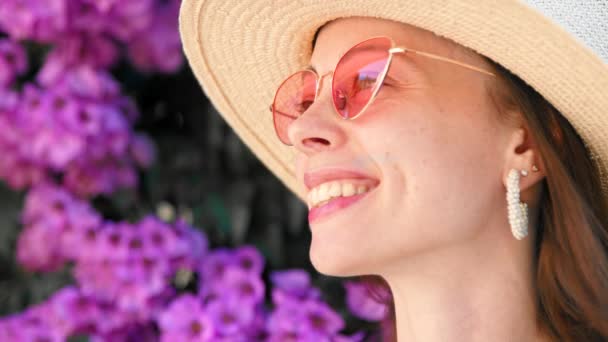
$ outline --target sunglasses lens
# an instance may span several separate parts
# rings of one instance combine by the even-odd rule
[[[361,112],[370,101],[375,90],[380,86],[381,81],[380,79],[388,62],[390,54],[389,50],[392,46],[392,42],[389,38],[383,37],[369,39],[356,45],[346,52],[337,64],[333,79],[332,91],[333,95],[333,100],[336,111],[344,118],[354,118]]]
[[[273,119],[276,133],[280,140],[287,145],[291,145],[287,132],[290,125],[294,121],[314,102],[316,90],[316,73],[306,70],[297,72],[286,79],[279,87],[275,96],[274,102],[272,107],[273,111]]]

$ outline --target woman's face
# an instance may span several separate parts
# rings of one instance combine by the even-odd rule
[[[465,245],[469,241],[493,235],[487,232],[496,221],[506,222],[505,193],[502,178],[508,129],[498,119],[495,108],[487,94],[487,87],[494,81],[487,75],[451,64],[418,56],[396,54],[388,73],[392,81],[384,85],[373,103],[362,116],[350,121],[339,119],[331,104],[331,76],[323,78],[318,99],[289,129],[289,136],[297,151],[297,176],[299,181],[318,179],[317,175],[329,176],[343,183],[374,184],[373,188],[357,201],[345,207],[314,218],[310,224],[312,233],[311,260],[319,272],[339,276],[383,273],[394,267],[404,266],[403,261],[422,254]],[[333,70],[340,56],[355,44],[368,38],[381,35],[392,37],[396,44],[454,59],[488,70],[488,66],[481,57],[452,42],[439,37],[430,32],[400,23],[370,18],[345,18],[334,21],[322,29],[315,44],[311,64],[321,76]],[[345,172],[355,172],[363,175],[363,179],[355,179]]]

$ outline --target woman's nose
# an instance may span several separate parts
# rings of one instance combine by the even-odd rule
[[[288,131],[288,136],[294,147],[308,156],[327,150],[335,149],[346,141],[346,133],[340,119],[335,113],[331,102],[329,92],[322,92],[308,109],[289,126]]]

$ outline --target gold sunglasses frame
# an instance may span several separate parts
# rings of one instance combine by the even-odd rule
[[[494,77],[497,77],[494,73],[475,66],[452,59],[434,54],[401,46],[395,46],[395,42],[391,37],[385,36],[376,36],[364,40],[352,46],[340,57],[333,70],[328,72],[323,75],[319,76],[317,72],[311,67],[295,72],[284,79],[278,87],[269,110],[275,115],[275,111],[280,115],[287,116],[295,119],[299,118],[274,109],[274,103],[276,100],[277,94],[285,82],[293,76],[301,72],[312,72],[315,76],[316,85],[315,86],[315,96],[313,102],[317,100],[322,79],[329,75],[333,74],[345,55],[349,53],[354,48],[371,40],[380,38],[387,39],[391,42],[391,48],[388,49],[389,55],[386,65],[376,81],[375,88],[366,105],[362,108],[358,114],[352,117],[346,117],[342,116],[337,108],[333,96],[334,80],[332,77],[332,105],[336,114],[341,118],[345,120],[353,120],[362,115],[373,102],[382,86],[391,64],[394,55],[400,53],[411,53],[432,59],[445,62],[456,65]],[[285,145],[291,146],[290,143]]]

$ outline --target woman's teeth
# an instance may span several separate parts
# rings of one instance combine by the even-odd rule
[[[357,185],[347,182],[332,181],[330,182],[324,183],[310,190],[308,194],[308,203],[310,208],[324,204],[333,198],[338,197],[346,197],[361,194],[370,190],[369,186],[363,185]]]

